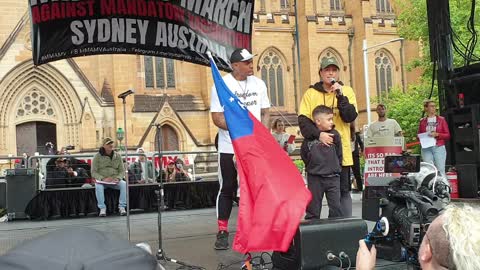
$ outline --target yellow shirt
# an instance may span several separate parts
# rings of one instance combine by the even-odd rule
[[[303,115],[313,120],[312,115],[314,108],[320,105],[324,105],[333,108],[334,114],[333,121],[335,125],[335,128],[341,136],[343,157],[342,166],[349,166],[353,165],[352,152],[350,141],[350,123],[346,123],[341,119],[337,105],[337,99],[334,92],[329,93],[325,93],[312,88],[309,88],[305,93],[302,98],[299,110],[299,115]],[[347,97],[349,101],[349,103],[354,105],[357,112],[358,112],[355,95],[353,89],[347,86],[342,86],[343,95]]]

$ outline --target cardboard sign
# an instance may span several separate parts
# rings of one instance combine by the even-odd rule
[[[366,138],[364,144],[365,142],[365,148],[364,152],[365,156],[365,167],[364,172],[365,186],[369,186],[368,179],[371,178],[391,178],[398,177],[400,174],[385,173],[385,156],[394,155],[399,155],[402,153],[404,142],[404,137],[378,137],[376,138]]]

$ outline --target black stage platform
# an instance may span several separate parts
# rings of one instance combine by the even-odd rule
[[[98,213],[97,203],[95,195],[95,187],[87,188],[71,188],[44,190],[39,192],[29,203],[26,208],[25,213],[32,219],[39,219],[62,218],[93,215]],[[219,185],[218,181],[199,181],[195,182],[164,183],[165,203],[167,209],[195,209],[211,207],[215,206]],[[130,185],[129,192],[130,209],[141,209],[147,211],[157,211],[157,197],[154,191],[160,188],[157,184],[137,184]],[[118,204],[119,190],[105,189],[105,202],[107,206],[107,213],[110,214],[118,211]]]

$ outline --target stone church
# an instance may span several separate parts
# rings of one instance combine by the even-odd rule
[[[20,155],[25,152],[31,155],[36,152],[45,153],[45,143],[52,142],[58,148],[72,144],[77,152],[95,152],[106,135],[115,138],[118,127],[128,131],[128,149],[142,147],[147,151],[155,151],[157,126],[162,137],[162,149],[167,150],[192,151],[201,150],[212,150],[216,129],[211,120],[209,110],[212,81],[209,68],[185,62],[155,57],[135,55],[105,55],[82,57],[53,62],[39,66],[34,66],[32,60],[30,24],[27,1],[2,0],[0,11],[0,155]],[[394,10],[389,0],[344,1],[340,0],[298,0],[296,9],[293,0],[256,0],[255,5],[252,41],[253,53],[257,54],[254,63],[256,75],[266,81],[272,106],[272,118],[281,117],[285,119],[290,133],[298,133],[296,115],[302,95],[309,85],[319,80],[318,69],[322,57],[335,57],[341,66],[340,79],[355,89],[357,97],[359,116],[357,126],[362,126],[366,121],[365,88],[362,43],[365,38],[369,47],[398,38]],[[404,87],[418,78],[418,72],[407,72],[405,64],[418,55],[418,43],[411,41],[388,43],[368,51],[369,79],[370,93],[372,97],[393,87]],[[122,100],[115,97],[128,89],[135,89],[135,94],[127,98],[125,128]]]

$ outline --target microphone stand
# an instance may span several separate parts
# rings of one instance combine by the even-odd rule
[[[163,171],[163,167],[162,156],[163,158],[162,149],[161,124],[155,124],[156,128],[156,142],[159,155],[159,190],[154,190],[157,197],[158,215],[157,221],[158,229],[158,244],[159,242],[158,250],[156,256],[158,261],[172,262],[185,267],[191,267],[191,265],[173,258],[168,258],[163,248],[162,235],[162,213],[165,207],[164,202],[164,194]],[[196,269],[205,269],[200,267],[199,267]]]
[[[127,127],[126,116],[127,118],[126,109],[126,99],[128,95],[124,95],[122,94],[117,97],[122,99],[123,106],[124,122],[124,136],[125,144],[124,142],[125,148],[124,152],[125,156],[125,160],[123,163],[125,175],[126,187],[126,203],[127,209],[126,207],[127,227],[127,234],[128,240],[129,242],[131,237],[130,224],[130,213],[129,192],[129,186],[128,165],[128,152]]]

